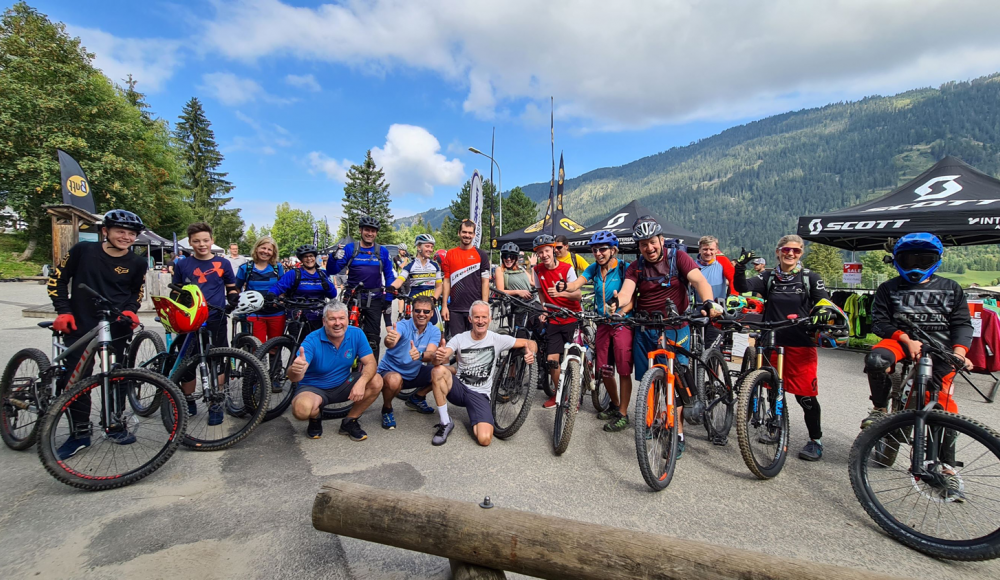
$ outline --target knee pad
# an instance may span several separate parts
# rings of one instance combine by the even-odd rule
[[[551,360],[546,359],[546,365],[549,370],[557,370],[561,367],[559,361]]]
[[[882,348],[874,348],[865,356],[865,372],[871,375],[875,373],[885,375],[885,370],[893,367],[896,361],[894,356],[889,350]]]
[[[814,409],[818,408],[818,402],[816,397],[810,396],[796,396],[797,400],[801,407],[806,411],[811,411]]]

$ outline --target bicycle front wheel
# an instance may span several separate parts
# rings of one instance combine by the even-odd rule
[[[27,348],[19,351],[11,358],[4,370],[0,384],[0,435],[7,446],[14,450],[24,450],[30,448],[36,440],[40,417],[46,410],[49,385],[41,385],[40,375],[49,369],[50,363],[45,353],[36,348]]]
[[[495,421],[494,433],[498,439],[506,439],[513,436],[525,422],[530,408],[530,400],[534,390],[536,371],[533,365],[524,362],[524,349],[512,349],[503,354],[493,382],[490,401]]]
[[[563,384],[561,398],[557,402],[555,413],[553,436],[554,451],[558,455],[564,454],[569,445],[576,416],[580,402],[582,372],[579,360],[571,360],[566,364],[565,376],[561,377]]]
[[[668,389],[666,373],[661,367],[652,367],[643,376],[637,395],[635,406],[635,437],[637,458],[643,478],[649,487],[655,491],[661,491],[671,483],[677,457],[679,419],[675,405],[668,405],[667,401]]]
[[[271,387],[268,392],[269,402],[269,408],[264,416],[263,421],[269,421],[283,414],[290,405],[295,392],[296,384],[287,379],[287,370],[297,355],[298,346],[293,339],[287,336],[280,336],[268,340],[256,350],[255,356],[266,365]]]
[[[108,400],[102,395],[104,376],[95,375],[73,385],[55,400],[42,419],[39,434],[39,455],[44,468],[59,481],[84,490],[97,491],[116,488],[131,484],[153,473],[169,459],[177,449],[187,424],[181,391],[161,375],[144,369],[119,369],[108,374]],[[143,393],[146,398],[159,397],[158,413],[143,415],[136,413],[128,401],[130,393]],[[104,418],[110,416],[110,425]]]
[[[725,445],[734,420],[734,411],[735,399],[728,367],[723,353],[716,349],[712,349],[703,355],[701,362],[697,367],[697,378],[698,390],[705,395],[706,410],[703,416],[704,423],[710,440],[717,445]]]
[[[913,463],[916,410],[891,414],[863,430],[855,441],[849,456],[850,479],[857,498],[868,515],[888,534],[905,545],[934,557],[970,561],[992,559],[1000,556],[1000,520],[997,516],[1000,495],[1000,435],[985,425],[966,417],[936,410],[926,414],[923,427],[924,455],[916,463],[923,474],[915,477]],[[890,458],[879,449],[895,449]]]
[[[762,479],[771,479],[779,474],[787,458],[788,420],[784,397],[778,398],[778,390],[771,370],[754,370],[743,378],[739,387],[737,432],[742,456],[747,466],[753,474]]]
[[[268,393],[271,387],[267,372],[257,358],[241,350],[230,348],[213,348],[204,355],[204,365],[200,356],[196,355],[187,358],[172,376],[173,381],[179,383],[193,380],[193,393],[186,397],[189,418],[188,429],[182,442],[187,447],[201,451],[210,451],[226,449],[248,436],[261,421],[267,410],[268,399],[264,398],[261,405],[258,393]]]

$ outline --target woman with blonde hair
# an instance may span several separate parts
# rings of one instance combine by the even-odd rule
[[[278,262],[278,250],[275,240],[268,235],[258,239],[251,253],[251,259],[241,266],[236,273],[237,290],[253,290],[265,295],[284,273],[284,267]],[[248,320],[251,324],[253,335],[262,342],[284,334],[285,318],[284,310],[278,306],[266,306],[259,311],[248,316]]]

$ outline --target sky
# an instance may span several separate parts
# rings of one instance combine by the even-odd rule
[[[568,179],[600,167],[620,165],[715,134],[726,128],[777,113],[973,78],[1000,71],[1000,3],[988,0],[634,0],[372,1],[234,0],[28,0],[30,4],[68,28],[95,57],[95,65],[117,83],[131,72],[156,115],[173,123],[191,96],[201,100],[225,159],[221,168],[235,185],[234,201],[247,225],[271,223],[276,205],[284,201],[329,219],[332,230],[339,220],[345,170],[362,161],[368,149],[387,175],[396,218],[447,205],[476,168],[489,175],[490,159],[468,152],[470,145],[489,154],[492,131],[496,131],[495,157],[504,189],[550,179],[550,97],[554,99],[556,156],[565,151]]]

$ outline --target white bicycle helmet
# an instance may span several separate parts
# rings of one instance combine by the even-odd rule
[[[236,308],[234,309],[233,314],[240,315],[252,313],[261,309],[264,304],[264,297],[260,292],[254,291],[247,291],[240,294],[238,303]]]

